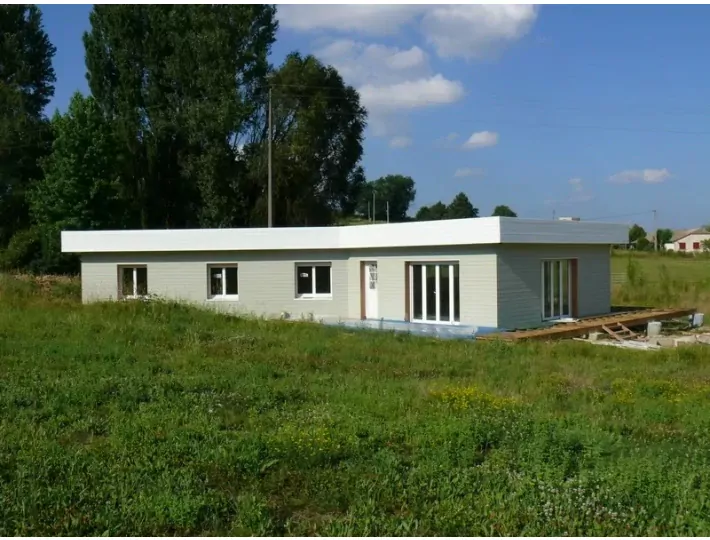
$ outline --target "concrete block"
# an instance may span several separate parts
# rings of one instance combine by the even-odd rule
[[[592,342],[600,341],[598,340],[604,335],[600,332],[590,332],[588,336],[588,340]]]
[[[697,340],[695,336],[684,336],[680,337],[674,338],[674,346],[678,347],[681,346],[696,344]]]
[[[662,347],[667,348],[672,348],[677,346],[674,338],[668,337],[660,337],[654,339],[655,343],[656,344]]]

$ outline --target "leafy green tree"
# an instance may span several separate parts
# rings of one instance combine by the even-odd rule
[[[51,141],[50,134],[43,111],[54,93],[55,74],[51,64],[55,49],[43,28],[40,9],[32,5],[0,5],[0,248],[6,246],[13,235],[18,231],[29,227],[29,212],[26,194],[35,179],[40,178],[39,159],[47,153]]]
[[[116,145],[110,123],[94,98],[75,93],[71,100],[66,115],[56,113],[52,121],[54,137],[52,152],[42,163],[44,178],[37,183],[30,196],[32,215],[36,224],[70,230],[120,228],[125,224],[125,212],[128,207],[117,172],[121,169],[114,149]]]
[[[495,208],[492,214],[493,217],[511,217],[515,218],[519,216],[515,213],[512,209],[506,205],[499,205],[495,207]]]
[[[656,235],[658,248],[661,249],[664,245],[672,242],[673,234],[673,230],[665,228],[667,229],[658,229]]]
[[[272,89],[273,133],[272,145],[274,225],[326,225],[332,223],[337,215],[352,214],[366,182],[360,163],[366,118],[366,113],[354,88],[345,84],[342,78],[334,68],[323,64],[314,57],[292,53],[268,79]],[[249,189],[250,222],[262,225],[266,223],[267,212],[266,183],[267,174],[266,147],[268,140],[266,131],[259,131],[249,144],[246,161],[250,180]],[[266,102],[264,102],[264,120],[266,116]]]
[[[389,202],[389,222],[401,222],[406,221],[409,208],[415,197],[416,193],[414,180],[410,176],[397,175],[387,175],[366,184],[360,189],[359,214],[367,215],[368,204],[372,203],[374,192],[375,200],[375,220],[380,221],[385,221],[387,217],[387,206]]]
[[[425,221],[442,220],[447,218],[447,211],[448,209],[446,205],[440,201],[439,201],[430,206],[422,206],[417,212],[415,216],[415,220],[420,221]]]
[[[478,217],[478,209],[473,206],[465,193],[459,192],[454,198],[447,208],[446,215],[446,219],[453,219],[474,218]]]
[[[646,250],[651,243],[647,238],[647,234],[644,228],[637,224],[634,224],[629,231],[629,244],[633,245],[638,250]]]
[[[240,148],[249,133],[261,128],[265,79],[269,69],[267,58],[277,30],[274,7],[269,5],[213,4],[183,6],[138,4],[134,5],[95,5],[90,15],[90,29],[84,36],[89,85],[93,95],[112,122],[115,132],[116,152],[125,156],[119,176],[133,204],[130,225],[146,227],[224,226],[244,221],[243,211],[249,206],[240,196],[243,181],[250,182]]]

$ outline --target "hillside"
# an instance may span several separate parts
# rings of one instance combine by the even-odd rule
[[[702,535],[710,533],[708,501],[710,439],[710,365],[707,351],[699,348],[647,353],[573,343],[515,345],[434,340],[382,333],[358,333],[300,323],[242,320],[162,303],[80,306],[75,281],[21,280],[4,277],[0,282],[0,531],[4,535],[253,535]]]

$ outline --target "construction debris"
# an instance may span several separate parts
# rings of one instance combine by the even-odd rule
[[[605,340],[591,341],[581,338],[572,338],[576,341],[581,341],[601,345],[632,349],[641,350],[661,350],[661,345],[643,341],[613,341]]]
[[[482,336],[477,339],[498,339],[508,341],[537,340],[551,340],[586,336],[596,332],[603,331],[611,335],[617,334],[622,341],[629,337],[630,328],[639,327],[653,322],[677,319],[696,314],[696,309],[685,308],[683,309],[644,309],[610,314],[596,317],[582,318],[569,323],[555,325],[542,328],[504,332],[497,332]]]

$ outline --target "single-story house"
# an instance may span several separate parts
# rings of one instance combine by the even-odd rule
[[[509,329],[540,326],[560,318],[597,315],[610,312],[610,245],[626,242],[628,228],[624,225],[594,222],[552,221],[500,217],[335,227],[172,230],[62,231],[62,251],[80,254],[83,302],[133,298],[150,295],[258,316],[349,320],[370,319],[427,324],[474,325],[480,328]]]
[[[671,242],[664,245],[664,249],[671,251],[697,253],[705,251],[703,242],[710,239],[710,232],[703,228],[696,228],[677,231],[674,232]]]

